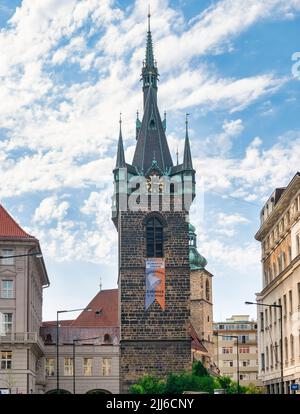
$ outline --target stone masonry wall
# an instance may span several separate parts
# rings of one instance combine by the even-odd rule
[[[146,237],[145,218],[149,212],[136,212],[128,211],[120,213],[119,232],[119,262],[120,266],[119,275],[120,302],[121,342],[120,378],[120,388],[122,393],[128,391],[128,387],[145,373],[150,371],[162,376],[169,373],[191,368],[191,349],[189,332],[190,312],[190,286],[189,247],[187,213],[182,211],[176,212],[163,212],[164,230],[164,254],[166,270],[165,293],[166,308],[164,312],[156,302],[151,305],[149,309],[145,312],[146,277],[145,270],[146,248]]]

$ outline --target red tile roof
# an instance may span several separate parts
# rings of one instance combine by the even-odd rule
[[[56,320],[54,321],[46,321],[42,322],[42,327],[56,327],[57,322]],[[59,320],[59,325],[62,326],[70,326],[73,322],[75,320]]]
[[[207,349],[205,347],[202,342],[199,338],[192,324],[190,326],[190,334],[192,341],[192,348],[199,351],[206,353],[208,353]]]
[[[91,311],[83,311],[73,322],[70,326],[85,327],[119,327],[118,308],[118,289],[110,289],[108,290],[103,290],[97,293],[97,294],[87,306],[87,308],[91,308]]]
[[[0,203],[0,238],[16,239],[25,238],[35,239],[35,238],[24,231],[20,226],[10,215]]]

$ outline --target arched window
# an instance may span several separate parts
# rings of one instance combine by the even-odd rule
[[[110,344],[112,341],[111,337],[107,332],[104,336],[104,343],[106,344]]]
[[[206,300],[209,301],[210,299],[210,288],[208,279],[207,278],[205,287],[206,293]]]
[[[163,257],[163,226],[159,219],[155,217],[152,217],[147,220],[146,225],[146,233],[147,253],[147,257]]]
[[[290,336],[290,348],[291,360],[294,360],[294,338],[292,334]]]

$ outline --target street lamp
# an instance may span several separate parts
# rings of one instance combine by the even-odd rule
[[[236,339],[237,357],[237,393],[239,393],[240,389],[239,371],[239,336],[235,335],[224,335],[216,333],[213,334],[218,337],[229,338],[227,337]],[[219,352],[217,348],[217,356]]]
[[[267,307],[279,308],[280,312],[280,333],[281,341],[280,345],[281,363],[281,394],[284,394],[284,389],[283,370],[283,318],[282,305],[280,304],[268,304],[257,302],[252,302],[246,301],[245,304],[248,305],[264,306]]]
[[[102,337],[98,336],[97,337],[87,338],[77,338],[73,339],[73,394],[75,394],[75,369],[76,365],[75,362],[75,351],[76,343],[78,342],[98,339]]]
[[[57,391],[59,394],[59,314],[64,313],[74,312],[81,311],[90,311],[93,309],[89,308],[76,308],[78,309],[67,310],[63,310],[57,311],[56,330],[56,356],[57,362],[56,371],[56,375],[57,379],[56,384]]]

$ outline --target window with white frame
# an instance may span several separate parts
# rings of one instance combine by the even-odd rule
[[[102,375],[105,376],[110,376],[112,371],[112,358],[102,358]]]
[[[67,357],[65,357],[64,360],[64,375],[67,376],[72,376],[73,374],[73,358]]]
[[[12,280],[2,280],[1,283],[1,298],[13,298],[14,296],[14,284]]]
[[[83,368],[84,376],[92,376],[92,365],[93,359],[91,358],[84,358],[83,363]]]
[[[6,351],[1,351],[1,370],[8,370],[12,369],[12,351],[8,351],[4,350]]]
[[[1,264],[6,265],[13,265],[14,263],[14,258],[12,257],[10,257],[14,255],[14,251],[15,250],[6,248],[7,249],[2,249],[1,252],[0,256],[4,257],[1,260]]]
[[[46,358],[45,368],[46,374],[46,376],[54,376],[55,374],[55,362],[54,358]]]
[[[13,329],[13,314],[11,313],[2,313],[1,324],[0,332],[4,335],[12,333]]]

